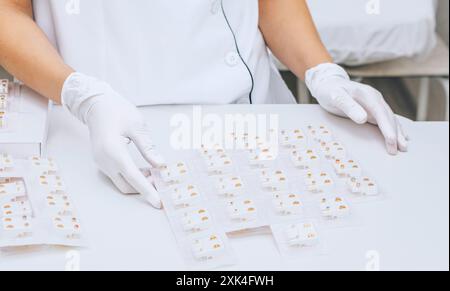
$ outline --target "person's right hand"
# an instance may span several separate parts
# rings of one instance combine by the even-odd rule
[[[150,133],[141,114],[134,105],[114,91],[109,84],[79,73],[73,73],[66,80],[63,87],[61,98],[63,105],[68,108],[71,113],[88,126],[95,160],[101,171],[108,176],[121,192],[126,194],[141,193],[151,205],[158,209],[162,207],[160,198],[155,188],[143,175],[134,162],[127,148],[128,144],[133,142],[146,160],[151,166],[156,168],[162,166],[164,162],[163,158],[155,151],[150,137]]]

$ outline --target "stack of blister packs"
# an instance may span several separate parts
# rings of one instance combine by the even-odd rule
[[[9,81],[5,79],[0,79],[0,130],[5,129],[7,125],[7,124],[9,105],[11,101],[9,97]]]
[[[15,160],[7,154],[1,154],[0,160],[0,249],[28,246],[45,245],[84,246],[84,238],[81,232],[81,225],[74,206],[68,194],[63,180],[58,173],[58,167],[52,159],[45,159],[34,157],[27,160]]]
[[[310,255],[326,255],[325,233],[331,228],[353,226],[361,223],[354,206],[360,202],[383,198],[375,181],[366,175],[357,161],[350,156],[346,149],[325,126],[319,125],[276,132],[276,142],[268,142],[262,137],[250,137],[249,133],[229,134],[234,146],[230,151],[219,145],[205,146],[199,151],[191,152],[185,156],[184,161],[174,161],[159,169],[153,174],[157,187],[161,194],[171,225],[188,263],[193,268],[214,268],[235,263],[235,258],[226,234],[265,227],[270,227],[282,256],[292,258]]]

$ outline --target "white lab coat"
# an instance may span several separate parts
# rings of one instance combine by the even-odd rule
[[[36,22],[44,31],[67,63],[77,71],[94,76],[108,82],[121,94],[137,105],[178,104],[214,104],[247,103],[252,84],[246,64],[252,73],[254,81],[253,103],[293,103],[294,99],[271,61],[261,33],[258,28],[258,0],[223,0],[225,16],[221,8],[221,0],[34,0],[33,3]],[[236,38],[241,55],[245,62],[241,61],[232,33],[228,26],[225,15],[228,19]]]

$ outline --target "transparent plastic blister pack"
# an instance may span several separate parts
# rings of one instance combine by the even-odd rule
[[[151,173],[153,177],[153,181],[161,197],[165,209],[169,213],[203,204],[206,199],[206,192],[201,179],[198,179],[192,167],[188,166],[188,163],[184,161],[179,161],[177,162],[169,163],[161,168],[152,170]]]
[[[14,159],[11,155],[7,154],[0,154],[0,174],[9,173],[15,170]]]
[[[25,170],[21,162],[14,160],[12,156],[6,154],[2,154],[0,160],[0,216],[1,220],[0,231],[0,247],[26,245],[31,245],[35,244],[35,240],[40,238],[35,230],[39,225],[40,221],[33,216],[35,211],[31,204],[30,195],[30,183],[28,175],[24,175]]]
[[[14,131],[19,125],[20,121],[20,117],[18,113],[20,106],[20,97],[14,96],[11,82],[5,79],[0,79],[0,132],[7,132]]]
[[[269,145],[263,144],[254,149],[247,150],[247,157],[246,161],[248,166],[252,169],[256,169],[273,168],[276,166],[279,155],[278,147],[273,145]]]
[[[270,226],[281,253],[285,256],[294,258],[309,255],[326,255],[324,233],[331,228],[362,226],[361,220],[354,202],[375,200],[383,196],[377,183],[349,153],[345,146],[338,140],[327,126],[319,125],[310,125],[303,128],[283,130],[279,133],[278,144],[273,144],[255,135],[253,143],[249,134],[231,135],[233,141],[242,145],[229,151],[218,144],[210,147],[205,146],[186,156],[183,162],[171,162],[166,166],[152,171],[157,187],[160,192],[170,223],[190,266],[203,268],[218,267],[230,263],[233,252],[228,244],[227,235],[246,233]]]
[[[269,195],[264,199],[264,208],[266,209],[267,213],[268,220],[270,224],[277,223],[281,223],[289,221],[293,221],[304,219],[313,218],[318,214],[313,210],[314,204],[306,198],[306,197],[302,192],[293,190],[295,191],[288,191],[274,192]]]
[[[215,201],[213,208],[221,225],[221,228],[227,233],[233,232],[245,229],[252,229],[267,225],[267,221],[264,209],[260,199],[252,195],[245,195],[238,197],[225,199],[220,201]]]
[[[196,164],[187,158],[186,161],[174,161],[170,162],[158,169],[149,170],[151,173],[153,181],[159,192],[168,218],[175,236],[185,259],[189,267],[203,269],[213,269],[235,263],[230,259],[234,256],[229,245],[225,232],[219,226],[216,211],[213,211],[213,204],[208,199],[208,186],[199,175],[198,171],[194,166],[190,166]]]
[[[364,171],[361,176],[357,177],[347,177],[345,182],[350,198],[354,203],[358,203],[383,200],[387,198],[386,193],[383,188],[379,186],[378,182],[374,179],[372,175],[369,175]]]
[[[328,170],[323,170],[327,168],[321,168],[306,170],[302,170],[294,169],[291,173],[293,183],[293,187],[303,195],[306,201],[315,201],[319,195],[332,193],[336,191],[336,186],[338,183],[333,173]]]
[[[270,223],[308,217],[312,215],[309,210],[309,204],[303,191],[299,188],[295,182],[297,178],[295,174],[289,170],[284,170],[282,166],[277,164],[277,168],[263,168],[251,170],[252,175],[247,176],[246,180],[249,185],[252,185],[251,190],[259,199],[262,210],[265,215],[264,220]]]
[[[177,235],[177,237],[189,236],[190,235],[212,230],[217,224],[213,216],[212,209],[207,205],[198,204],[199,205],[177,210],[171,213],[168,213],[168,217],[170,221],[174,231]]]
[[[44,201],[44,204],[41,210],[40,215],[44,218],[45,226],[49,229],[48,236],[50,244],[55,245],[78,246],[84,246],[86,243],[82,230],[82,224],[78,215],[75,205],[67,191],[67,187],[62,178],[56,173],[52,173],[50,169],[42,173],[41,170],[34,172],[34,177],[36,174],[41,173],[39,177],[36,181],[37,182],[36,189],[41,193],[40,202]]]
[[[218,145],[208,147],[202,146],[195,158],[193,158],[193,162],[194,160],[196,165],[196,170],[209,176],[225,175],[232,173],[235,169],[236,165],[230,153],[226,151],[223,147]]]
[[[335,188],[341,193],[346,193],[352,202],[359,202],[381,200],[386,198],[385,192],[379,186],[376,180],[372,175],[368,175],[367,172],[357,159],[352,158],[348,151],[342,143],[334,140],[330,142],[321,142],[320,145],[322,158],[328,161],[329,165],[324,167],[328,171],[333,173],[335,184]]]
[[[385,195],[378,185],[376,181],[371,175],[367,175],[366,172],[357,160],[353,159],[344,145],[336,139],[332,132],[328,127],[321,125],[311,125],[307,127],[306,142],[303,141],[301,147],[296,144],[290,144],[287,148],[289,152],[290,159],[284,158],[286,164],[292,166],[301,178],[296,185],[311,197],[318,196],[314,194],[326,194],[341,193],[354,202],[360,202],[384,199]],[[295,130],[297,133],[301,130]]]
[[[327,254],[327,250],[323,235],[323,232],[319,224],[313,220],[298,220],[286,223],[278,224],[272,224],[271,229],[279,250],[283,258],[293,260],[313,256],[323,256]]]
[[[358,215],[358,212],[353,203],[348,199],[346,195],[336,194],[329,194],[327,195],[322,195],[318,198],[314,208],[317,214],[315,216],[321,224],[323,228],[331,228],[354,227],[358,227],[363,225],[362,217]]]
[[[39,245],[85,246],[85,239],[81,231],[81,224],[75,208],[67,192],[62,179],[57,173],[58,169],[53,160],[34,157],[27,160],[14,160],[8,156],[3,154],[0,169],[0,205],[1,211],[0,248],[6,248]],[[6,158],[8,162],[4,163]]]
[[[183,182],[183,183],[171,185],[163,191],[160,191],[161,196],[165,207],[168,211],[171,211],[188,208],[205,203],[206,199],[204,188],[200,186],[198,180],[197,183]]]
[[[5,176],[0,178],[0,206],[1,210],[0,215],[1,219],[0,236],[0,247],[26,245],[33,245],[38,238],[35,230],[39,223],[37,219],[33,217],[33,209],[32,209],[28,194],[29,192],[26,186],[26,180],[22,177],[16,177],[12,176],[6,177]]]
[[[182,252],[184,258],[190,268],[199,270],[210,269],[215,269],[220,267],[224,267],[236,264],[236,257],[230,245],[228,238],[224,232],[211,230],[213,231],[204,232],[185,237],[179,242]]]
[[[234,144],[234,150],[227,152],[232,158],[234,162],[235,168],[242,172],[245,172],[256,169],[275,167],[279,156],[278,143],[268,141],[269,133],[265,136],[252,135],[245,133],[239,134],[231,134],[235,143]],[[274,140],[278,142],[278,139]]]
[[[11,132],[16,130],[20,124],[20,115],[16,112],[12,112],[4,110],[0,110],[0,133],[5,132]]]
[[[159,169],[155,169],[152,173],[158,176],[156,176],[160,182],[158,186],[163,189],[172,185],[178,184],[183,182],[189,179],[193,173],[193,170],[188,166],[186,162],[182,161],[177,161],[177,162],[167,164],[167,165],[163,166]]]
[[[377,180],[364,169],[359,162],[352,158],[348,158],[341,160],[339,159],[332,161],[337,183],[336,188],[341,193],[345,193],[350,200],[355,203],[378,201],[386,199],[386,194],[382,188],[378,184]]]
[[[234,263],[234,254],[229,246],[229,243],[225,233],[220,227],[210,206],[205,204],[198,204],[198,205],[181,209],[174,210],[167,213],[172,229],[176,237],[188,265],[192,268],[205,268],[212,269],[229,265]]]

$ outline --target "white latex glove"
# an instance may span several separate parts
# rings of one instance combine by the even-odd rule
[[[335,64],[327,63],[315,67],[307,71],[305,81],[311,93],[318,101],[323,108],[333,114],[344,117],[348,117],[358,124],[363,124],[367,122],[378,125],[385,139],[387,150],[390,154],[395,155],[400,151],[406,152],[408,148],[408,138],[405,134],[397,118],[390,107],[385,101],[381,93],[370,86],[351,81],[349,76],[343,68]]]
[[[154,167],[160,167],[164,162],[161,156],[155,152],[150,137],[150,133],[141,114],[136,107],[117,93],[106,83],[79,73],[73,73],[67,79],[64,84],[61,96],[63,105],[76,117],[88,126],[95,160],[101,171],[110,178],[120,191],[126,194],[140,193],[154,208],[162,208],[161,201],[155,188],[144,176],[133,161],[127,147],[130,142],[134,143],[144,158]]]

